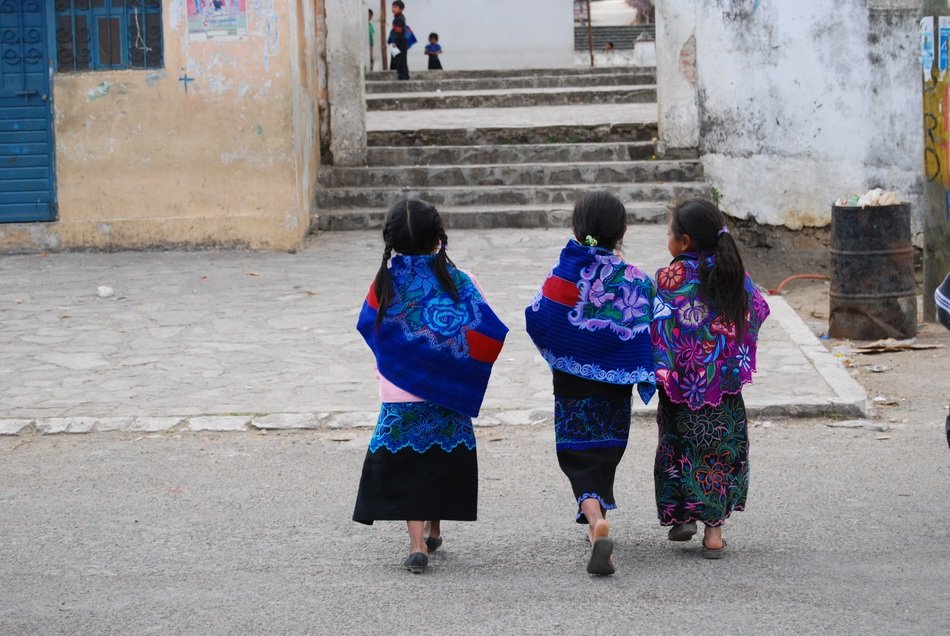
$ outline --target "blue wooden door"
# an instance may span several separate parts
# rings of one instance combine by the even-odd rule
[[[50,91],[50,67],[45,0],[0,0],[0,222],[48,221],[55,218],[51,96]]]

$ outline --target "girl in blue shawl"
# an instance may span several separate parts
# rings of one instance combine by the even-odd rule
[[[385,244],[382,263],[365,301],[356,326],[375,355],[382,406],[364,463],[353,518],[359,523],[372,524],[374,520],[405,520],[410,537],[410,553],[403,566],[415,574],[426,570],[429,553],[442,546],[441,520],[475,521],[477,504],[477,461],[472,419],[478,415],[493,364],[499,354],[508,330],[487,304],[473,278],[457,268],[446,254],[447,238],[439,213],[429,204],[415,200],[403,200],[388,211],[383,232]]]
[[[588,537],[592,546],[587,572],[606,576],[616,571],[612,559],[613,545],[606,520],[606,511],[617,508],[613,493],[614,476],[627,444],[631,419],[632,386],[636,385],[645,404],[654,392],[653,356],[649,333],[655,293],[653,281],[635,266],[624,262],[616,252],[626,231],[626,211],[623,203],[605,191],[583,197],[575,206],[572,223],[574,236],[561,252],[560,259],[525,313],[528,333],[553,372],[556,451],[560,467],[570,481],[575,498],[576,522],[589,524]]]

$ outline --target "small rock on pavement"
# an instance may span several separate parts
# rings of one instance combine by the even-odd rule
[[[97,293],[100,298],[107,298],[115,296],[115,289],[111,287],[102,285],[97,288]]]
[[[890,426],[886,423],[876,422],[869,420],[848,420],[844,421],[837,421],[827,422],[826,425],[831,428],[856,429],[863,429],[876,432],[884,432],[890,430]]]

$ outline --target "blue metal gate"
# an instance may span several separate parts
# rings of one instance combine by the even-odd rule
[[[45,0],[0,0],[0,222],[48,221],[55,218],[52,124],[52,113],[50,95],[50,67]]]

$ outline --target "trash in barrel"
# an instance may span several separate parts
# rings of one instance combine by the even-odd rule
[[[875,340],[885,338],[905,339],[915,337],[917,329],[917,303],[910,213],[910,204],[900,203],[897,194],[875,190],[862,197],[853,196],[837,201],[832,210],[831,278],[829,335],[834,338],[861,340]]]

